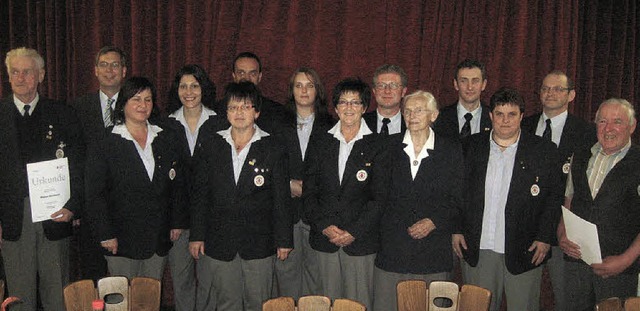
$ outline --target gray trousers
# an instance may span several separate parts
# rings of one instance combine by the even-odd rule
[[[263,259],[247,260],[243,260],[237,255],[232,261],[228,262],[217,260],[205,255],[201,255],[197,265],[200,269],[198,274],[200,286],[210,285],[208,293],[214,297],[203,300],[208,301],[215,301],[213,307],[207,306],[205,310],[210,311],[215,311],[217,306],[217,311],[262,311],[262,303],[271,297],[272,284],[273,278],[273,268],[275,255]]]
[[[376,254],[360,256],[351,256],[346,254],[341,247],[336,253],[328,253],[317,251],[320,272],[321,286],[322,294],[334,299],[339,298],[345,298],[355,300],[362,303],[366,306],[367,310],[371,310],[373,299],[373,271]]]
[[[507,301],[507,310],[539,311],[540,287],[542,275],[542,268],[538,267],[534,269],[518,275],[513,275],[507,270],[504,259],[504,254],[500,254],[490,250],[480,250],[478,263],[476,267],[472,267],[462,260],[462,270],[465,283],[476,285],[490,290],[492,294],[490,311],[499,311],[504,290]]]
[[[559,246],[552,246],[552,257],[546,262],[546,266],[548,270],[553,289],[555,304],[554,309],[558,311],[563,310],[567,310],[566,303],[566,290],[564,275],[565,271],[565,262],[563,258],[563,252]]]
[[[193,258],[189,252],[188,243],[189,245],[189,230],[183,230],[178,240],[173,242],[173,245],[167,257],[172,276],[174,295],[175,311],[194,311],[196,303],[196,290],[195,267],[195,263]]]
[[[591,267],[582,262],[571,262],[567,261],[565,264],[565,276],[567,287],[567,294],[566,298],[567,306],[567,310],[572,311],[593,310],[596,303],[601,300],[611,297],[618,297],[623,298],[637,295],[638,277],[636,274],[622,274],[604,279],[594,274]]]
[[[399,282],[405,280],[423,280],[427,282],[427,286],[432,281],[445,281],[450,280],[450,273],[445,272],[430,274],[411,274],[388,272],[375,267],[374,274],[374,294],[373,311],[383,311],[396,310],[397,306],[397,302],[396,287]]]
[[[26,198],[23,205],[23,220],[21,236],[18,241],[3,241],[2,252],[9,296],[20,297],[23,303],[14,305],[11,310],[24,311],[35,311],[37,307],[37,291],[39,291],[43,306],[45,311],[54,311],[65,310],[63,295],[63,288],[69,281],[69,238],[53,241],[47,240],[41,222],[32,223],[31,212],[29,198]]]
[[[296,301],[300,296],[311,295],[318,295],[320,292],[320,287],[319,272],[317,254],[311,247],[309,243],[309,236],[310,226],[300,221],[293,226],[294,248],[289,254],[287,259],[283,261],[275,260],[275,270],[276,280],[274,290],[274,296],[286,296],[293,297]]]
[[[117,256],[105,256],[107,263],[109,272],[111,276],[125,276],[130,280],[134,277],[149,277],[161,280],[163,275],[165,265],[166,257],[161,257],[155,254],[148,259],[140,260]]]

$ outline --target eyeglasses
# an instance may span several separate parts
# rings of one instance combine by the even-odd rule
[[[375,84],[375,88],[378,90],[383,90],[387,88],[391,89],[392,90],[396,90],[402,87],[402,85],[394,82],[389,83],[379,82]]]
[[[254,105],[246,104],[242,105],[236,106],[228,106],[226,111],[231,112],[246,111],[251,109],[254,108]]]
[[[339,100],[338,105],[339,106],[343,107],[352,106],[362,106],[363,104],[364,103],[360,100],[353,100],[349,101],[345,100]]]
[[[104,62],[99,62],[97,66],[100,68],[104,69],[109,67],[113,69],[118,69],[121,67],[121,63],[117,62],[108,63],[103,61]]]
[[[403,112],[402,112],[405,117],[409,117],[412,115],[419,117],[423,116],[430,111],[427,109],[421,108],[417,108],[419,109],[412,110],[408,109],[404,109]]]
[[[572,90],[572,88],[567,88],[558,86],[552,87],[551,87],[544,86],[540,88],[540,92],[543,93],[551,92],[556,93]]]

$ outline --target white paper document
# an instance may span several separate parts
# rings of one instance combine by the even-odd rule
[[[573,242],[579,245],[581,254],[581,259],[590,265],[594,263],[602,263],[601,252],[597,229],[596,225],[585,220],[576,215],[568,209],[563,206],[562,209],[563,217],[567,238]]]
[[[29,185],[29,192],[32,215],[32,219],[33,223],[51,219],[50,215],[61,209],[70,198],[70,180],[68,159],[66,157],[58,159],[27,164],[27,174]]]

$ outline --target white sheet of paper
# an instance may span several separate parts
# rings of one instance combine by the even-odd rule
[[[29,183],[29,192],[32,215],[32,219],[33,223],[51,219],[50,215],[61,209],[70,198],[70,180],[68,160],[67,157],[58,159],[27,164],[27,175]]]
[[[562,206],[563,219],[567,236],[568,239],[579,245],[581,254],[581,259],[590,265],[594,263],[602,263],[601,252],[598,235],[597,227],[596,225],[585,220],[576,215],[568,209]]]

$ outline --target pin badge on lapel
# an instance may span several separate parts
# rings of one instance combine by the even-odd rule
[[[170,180],[174,180],[176,176],[176,172],[174,168],[171,168],[169,172],[169,176]]]
[[[565,163],[562,168],[562,170],[564,174],[568,174],[570,170],[571,165],[569,164],[571,163]]]
[[[540,188],[537,184],[538,180],[539,182],[539,178],[537,175],[536,178],[535,183],[531,187],[531,195],[534,196],[538,196],[540,192]]]
[[[247,163],[251,166],[255,165],[256,160],[254,159],[252,159]]]
[[[58,148],[55,153],[56,158],[61,159],[59,158],[63,158],[65,154],[63,148],[67,145],[63,143],[62,140],[58,146]]]
[[[361,182],[366,180],[368,176],[368,173],[364,170],[359,170],[356,175],[357,180]]]
[[[258,175],[254,177],[254,182],[255,186],[260,187],[264,185],[264,177],[262,175]]]
[[[52,136],[53,132],[52,134],[53,125],[49,125],[48,127],[49,129],[45,138],[48,140],[52,140],[53,138],[53,134]]]

